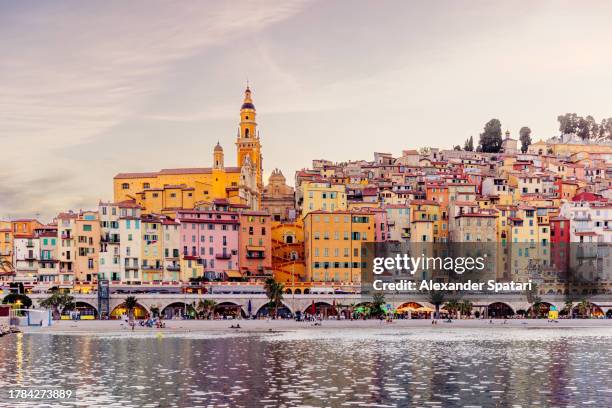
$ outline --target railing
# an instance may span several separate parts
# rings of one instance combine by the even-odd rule
[[[231,253],[224,253],[220,254],[216,254],[215,257],[217,259],[225,259],[223,260],[231,259]]]
[[[168,266],[165,268],[169,271],[180,271],[180,266],[176,265],[170,265],[172,266]]]
[[[159,270],[163,269],[161,265],[158,266],[154,265],[142,265],[142,269],[145,270]]]

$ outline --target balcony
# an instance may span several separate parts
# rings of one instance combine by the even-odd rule
[[[231,253],[224,253],[220,254],[216,254],[215,257],[217,259],[223,260],[227,260],[231,259]]]
[[[577,221],[591,221],[591,215],[589,214],[578,214],[578,213],[574,216],[574,220]]]
[[[142,265],[142,267],[143,271],[160,270],[162,269],[161,265],[157,266],[158,265]],[[126,268],[127,270],[127,267]]]
[[[74,238],[70,235],[72,234],[63,233],[61,235],[61,239],[71,239]]]
[[[136,265],[126,265],[125,268],[125,270],[137,270],[140,268]]]
[[[180,271],[180,266],[178,265],[170,265],[166,267],[166,270],[171,271]]]
[[[34,247],[34,243],[30,241],[29,240],[26,244],[27,249],[28,248],[32,248]]]

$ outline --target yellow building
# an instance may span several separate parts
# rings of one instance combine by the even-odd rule
[[[97,211],[86,211],[81,213],[74,220],[75,231],[74,229],[75,255],[74,269],[76,279],[81,282],[94,282],[97,278],[99,267],[99,261],[100,239],[101,235],[99,215]]]
[[[410,203],[411,225],[411,242],[446,242],[448,239],[448,220],[446,214],[443,218],[443,212],[440,205],[437,201],[429,200],[412,200]]]
[[[509,217],[510,227],[510,241],[512,244],[510,247],[509,260],[510,264],[507,268],[512,276],[526,279],[530,277],[529,274],[536,270],[544,268],[550,265],[550,230],[548,212],[546,208],[538,208],[531,206],[521,205],[516,212],[516,217]]]
[[[297,191],[298,205],[301,210],[301,216],[304,217],[309,213],[313,211],[342,211],[347,210],[346,186],[341,184],[336,184],[328,182],[315,182],[305,181],[300,184]]]
[[[11,267],[10,267],[9,263],[12,263],[12,255],[13,241],[12,236],[11,221],[0,221],[0,262],[0,273],[5,272],[10,272]]]
[[[531,144],[528,148],[528,154],[546,155],[548,154],[557,155],[571,155],[575,153],[599,153],[612,154],[612,146],[595,143],[564,143],[546,142],[542,140]]]
[[[121,173],[114,176],[113,185],[115,202],[134,199],[143,209],[143,213],[158,213],[171,215],[178,209],[193,209],[196,205],[219,199],[228,199],[230,203],[247,205],[252,209],[259,208],[263,188],[262,177],[262,161],[260,140],[256,130],[256,112],[252,101],[251,90],[247,87],[240,113],[239,129],[236,143],[238,162],[238,167],[225,167],[223,150],[219,143],[213,149],[213,167],[165,169],[156,172],[134,173]]]
[[[375,215],[373,211],[363,210],[365,211],[313,211],[308,213],[304,219],[305,254],[306,270],[305,275],[306,281],[356,283],[361,282],[361,269],[365,267],[365,260],[368,255],[366,246],[362,248],[362,243],[375,242],[376,232],[376,227]]]
[[[162,227],[162,219],[150,214],[146,214],[141,217],[141,237],[142,241],[141,245],[142,279],[145,282],[159,281],[163,280],[164,260],[163,234]]]

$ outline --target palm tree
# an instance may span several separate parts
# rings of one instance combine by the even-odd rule
[[[459,303],[459,310],[462,316],[470,316],[473,306],[472,302],[470,300],[464,299],[463,301]]]
[[[68,306],[74,303],[74,297],[70,295],[65,293],[61,293],[58,291],[54,291],[52,295],[45,299],[40,302],[40,306],[47,309],[52,309],[53,319],[55,320],[59,320],[61,316],[60,310],[64,309]]]
[[[569,318],[572,318],[572,314],[573,302],[572,300],[568,298],[565,302],[563,311],[566,313]]]
[[[383,293],[376,293],[373,296],[372,307],[372,311],[373,311],[375,316],[378,316],[382,313],[384,313],[383,308],[384,303],[385,305],[385,298]]]
[[[587,317],[590,317],[591,310],[592,306],[590,302],[585,298],[583,298],[577,305],[580,315],[587,315]]]
[[[526,299],[527,297],[527,302],[531,304],[531,314],[533,318],[534,313],[535,311],[535,317],[537,318],[539,314],[540,308],[542,304],[542,299],[538,295],[538,288],[536,283],[531,284],[531,289],[525,291]]]
[[[429,291],[429,302],[435,306],[435,318],[438,319],[439,315],[440,305],[444,303],[445,296],[443,292],[441,291]]]
[[[198,312],[203,318],[207,319],[210,317],[210,313],[215,309],[216,303],[214,300],[210,299],[206,299],[204,300],[199,300],[199,301],[196,308]]]
[[[135,296],[128,296],[125,300],[124,305],[128,312],[129,319],[132,320],[134,319],[134,315],[133,313],[134,309],[138,306],[138,302]]]
[[[285,289],[283,284],[276,282],[273,277],[266,279],[264,289],[265,287],[266,294],[269,300],[269,306],[274,308],[274,318],[277,318],[278,309],[282,302]]]
[[[444,307],[447,311],[450,317],[451,317],[456,314],[459,309],[460,305],[458,301],[455,299],[450,299],[445,303]]]

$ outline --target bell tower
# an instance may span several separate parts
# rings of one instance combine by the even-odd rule
[[[258,131],[257,133],[256,112],[252,99],[252,94],[248,83],[245,91],[243,103],[240,110],[240,120],[236,144],[237,148],[238,167],[242,167],[247,156],[249,157],[254,170],[255,170],[258,190],[262,192],[263,186],[262,177],[263,167],[262,163],[261,146]]]

